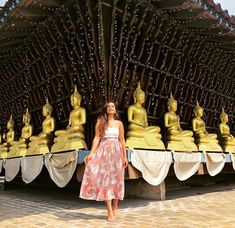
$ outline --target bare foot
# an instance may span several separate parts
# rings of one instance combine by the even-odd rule
[[[108,215],[107,221],[110,222],[114,222],[115,220],[114,216],[112,215]]]
[[[108,214],[108,216],[107,221],[110,222],[114,222],[115,221],[115,217],[114,217],[113,213],[112,213]]]
[[[108,222],[112,222],[115,221],[114,214],[113,215],[113,210],[111,209],[112,210],[108,210],[108,214],[107,219]]]
[[[117,217],[117,209],[113,209],[113,216],[115,220]]]

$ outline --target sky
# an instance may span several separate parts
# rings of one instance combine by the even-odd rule
[[[223,9],[227,9],[230,15],[234,15],[235,17],[235,0],[214,0],[215,3],[220,3],[222,8]],[[0,6],[3,6],[7,0],[0,0]]]
[[[0,0],[0,7],[5,5],[5,2],[7,2],[7,0]]]
[[[220,3],[222,8],[222,9],[226,10],[224,9],[228,10],[228,11],[230,15],[234,15],[235,17],[235,0],[215,0],[213,1],[217,4],[218,3]]]

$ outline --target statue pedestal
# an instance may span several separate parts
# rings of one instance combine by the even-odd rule
[[[198,146],[198,150],[203,151],[207,151],[207,152],[211,151],[214,152],[216,151],[221,152],[223,151],[219,144],[216,142],[203,142],[202,144],[202,142],[197,145]]]
[[[7,154],[7,158],[11,158],[20,157],[19,153],[16,151],[14,151],[10,150]]]
[[[26,153],[26,157],[28,155],[37,155],[44,154],[42,155],[49,153],[50,151],[48,145],[44,143],[37,142],[33,142],[32,144],[32,141],[29,145],[29,147]]]
[[[223,151],[226,152],[235,153],[235,146],[228,145],[226,146],[222,146]]]
[[[27,151],[26,155],[44,155],[50,152],[51,147],[53,143],[53,134],[51,133],[49,133],[45,136],[42,137],[38,136],[29,138],[32,140],[29,144],[29,149],[28,147]],[[32,139],[32,138],[37,138],[33,140]]]
[[[175,151],[190,152],[197,152],[198,150],[198,149],[195,143],[190,140],[185,140],[183,141],[171,141],[167,142],[167,150]]]
[[[8,153],[7,158],[21,157],[26,155],[27,149],[27,144],[25,143],[21,143],[23,144],[18,145],[20,144],[12,145],[9,152]]]
[[[72,139],[62,138],[55,138],[57,139],[55,143],[53,145],[51,149],[52,154],[53,153],[66,151],[75,150],[83,149],[87,149],[87,146],[84,140],[78,137],[73,137]]]
[[[164,144],[161,140],[156,138],[153,140],[147,140],[147,136],[144,138],[132,138],[134,137],[127,138],[126,143],[126,147],[133,149],[136,148],[146,149],[165,150],[165,148]]]
[[[0,148],[0,158],[3,159],[7,158],[7,157],[9,150],[9,145],[1,145]]]

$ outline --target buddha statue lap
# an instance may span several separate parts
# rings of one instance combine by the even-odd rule
[[[22,128],[21,135],[20,139],[17,141],[13,141],[9,144],[11,144],[10,150],[7,156],[7,158],[24,156],[26,155],[27,149],[32,133],[33,128],[31,124],[30,125],[31,116],[27,109],[25,114],[23,115],[23,119],[24,127]]]
[[[183,131],[180,125],[180,120],[179,116],[176,115],[177,107],[177,102],[173,97],[171,92],[169,100],[168,101],[168,108],[169,112],[165,113],[164,118],[164,122],[165,126],[167,129],[167,150],[177,151],[188,152],[194,152],[198,151],[198,150],[194,142],[193,133],[192,131],[184,130]]]
[[[205,122],[203,121],[201,117],[203,116],[203,108],[199,106],[199,104],[197,101],[195,108],[195,118],[193,118],[192,122],[194,134],[195,134],[195,141],[200,151],[218,151],[222,152],[222,149],[218,143],[217,136],[216,134],[212,134],[208,133],[205,126]]]
[[[224,152],[228,152],[235,153],[235,140],[234,136],[230,134],[230,129],[228,125],[227,124],[228,120],[228,116],[224,111],[224,109],[222,109],[222,113],[220,115],[221,122],[219,126],[220,133],[221,139],[221,144]]]
[[[82,97],[81,96],[78,92],[76,87],[75,86],[74,92],[71,96],[71,104],[73,108],[73,109],[70,113],[69,119],[69,123],[66,130],[60,130],[55,132],[56,138],[54,139],[54,143],[51,149],[52,153],[67,151],[79,149],[87,149],[87,146],[84,140],[85,139],[83,126],[86,122],[86,112],[85,108],[81,107],[80,106]]]
[[[55,119],[51,116],[52,112],[52,107],[47,100],[46,104],[43,107],[43,115],[45,118],[42,124],[42,132],[37,136],[31,136],[30,139],[29,147],[25,156],[30,155],[45,154],[50,152],[51,147],[53,143],[53,132],[55,128]]]
[[[142,107],[142,106],[145,101],[145,95],[144,91],[141,90],[140,83],[139,83],[137,88],[133,95],[134,99],[134,104],[128,107],[128,120],[130,124],[128,128],[126,143],[126,146],[130,148],[156,149],[161,150],[165,150],[165,148],[164,144],[161,139],[162,137],[160,133],[160,128],[157,126],[148,126],[147,115],[146,109]]]
[[[5,137],[3,138],[5,138],[5,142],[4,143],[0,145],[0,158],[4,159],[7,158],[7,157],[11,144],[10,144],[13,140],[14,142],[15,135],[14,126],[14,122],[12,118],[12,114],[10,118],[10,119],[7,123],[7,127],[8,131]]]

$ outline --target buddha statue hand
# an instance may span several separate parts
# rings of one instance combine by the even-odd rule
[[[66,134],[67,131],[65,130],[59,130],[55,132],[55,134],[57,137],[62,135]]]
[[[42,132],[39,134],[39,138],[43,138],[47,137],[48,134]]]

